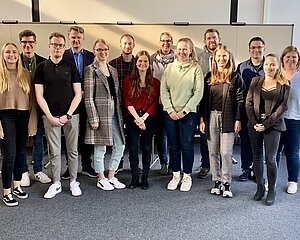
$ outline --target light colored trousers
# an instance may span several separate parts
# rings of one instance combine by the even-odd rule
[[[112,99],[112,129],[113,141],[112,152],[108,167],[108,170],[117,170],[125,148],[125,146],[122,140],[122,138],[119,126],[117,116],[115,112],[114,106],[114,102]],[[95,144],[94,147],[94,168],[96,173],[99,173],[104,172],[105,168],[104,163],[104,158],[106,151],[106,146]]]
[[[210,129],[208,129],[210,132],[210,140],[208,140],[209,157],[210,163],[210,168],[212,175],[212,181],[219,181],[223,183],[231,183],[232,159],[233,149],[235,136],[234,132],[228,133],[222,133],[222,112],[218,111],[211,111],[210,118]]]
[[[75,114],[63,127],[57,127],[52,125],[45,115],[43,118],[45,133],[49,148],[49,155],[52,166],[53,182],[60,181],[61,171],[61,146],[62,128],[65,138],[67,155],[68,159],[68,166],[70,175],[70,179],[73,180],[77,178],[78,164],[78,147],[79,125],[79,114]]]

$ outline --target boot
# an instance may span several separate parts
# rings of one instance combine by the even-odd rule
[[[132,179],[128,187],[128,188],[133,189],[134,189],[138,186],[140,185],[139,182],[139,177],[135,175],[132,175]]]
[[[143,190],[147,190],[149,188],[148,177],[147,175],[143,175],[142,178],[141,183],[141,187]]]
[[[269,189],[266,200],[266,205],[268,206],[272,206],[274,204],[276,193],[274,189],[274,188],[270,189]]]
[[[253,198],[255,201],[260,201],[263,197],[265,193],[265,188],[264,184],[257,184],[257,190]]]

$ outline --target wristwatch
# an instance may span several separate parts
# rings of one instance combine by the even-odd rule
[[[70,115],[67,113],[66,115],[68,120],[71,120],[72,119],[72,115]]]
[[[183,114],[186,115],[187,114],[186,111],[183,111]]]

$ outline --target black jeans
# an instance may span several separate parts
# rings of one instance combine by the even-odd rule
[[[149,172],[151,159],[152,141],[154,135],[156,130],[156,121],[150,116],[145,120],[146,130],[141,130],[134,122],[131,118],[126,121],[126,128],[127,138],[129,149],[129,160],[133,178],[138,178],[139,152],[139,142],[141,147],[142,153],[143,175],[147,176]]]
[[[263,159],[263,149],[265,149],[265,157],[267,168],[267,174],[269,189],[274,189],[276,183],[277,173],[276,155],[279,144],[281,132],[274,129],[270,128],[262,132],[258,132],[253,128],[249,128],[249,135],[251,143],[253,156],[253,168],[256,178],[258,185],[264,184],[263,177],[264,166]]]
[[[20,181],[22,176],[22,172],[24,164],[24,160],[26,159],[26,146],[28,138],[28,129],[29,115],[29,111],[15,110],[0,110],[0,118],[3,129],[4,135],[4,139],[2,140],[3,152],[2,175],[3,188],[6,189],[12,188],[11,187],[12,178],[16,181]]]

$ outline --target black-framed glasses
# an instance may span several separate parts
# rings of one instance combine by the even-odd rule
[[[33,44],[37,42],[33,41],[20,41],[21,43],[25,45],[28,44],[32,45]]]
[[[100,48],[96,48],[98,49],[95,49],[95,51],[100,52],[105,52],[109,51],[109,48],[103,48],[105,49]]]
[[[165,43],[171,43],[173,41],[169,39],[170,40],[160,40],[160,42]]]
[[[54,43],[50,43],[50,45],[51,45],[55,48],[60,48],[61,49],[65,47],[65,45],[63,44]]]

